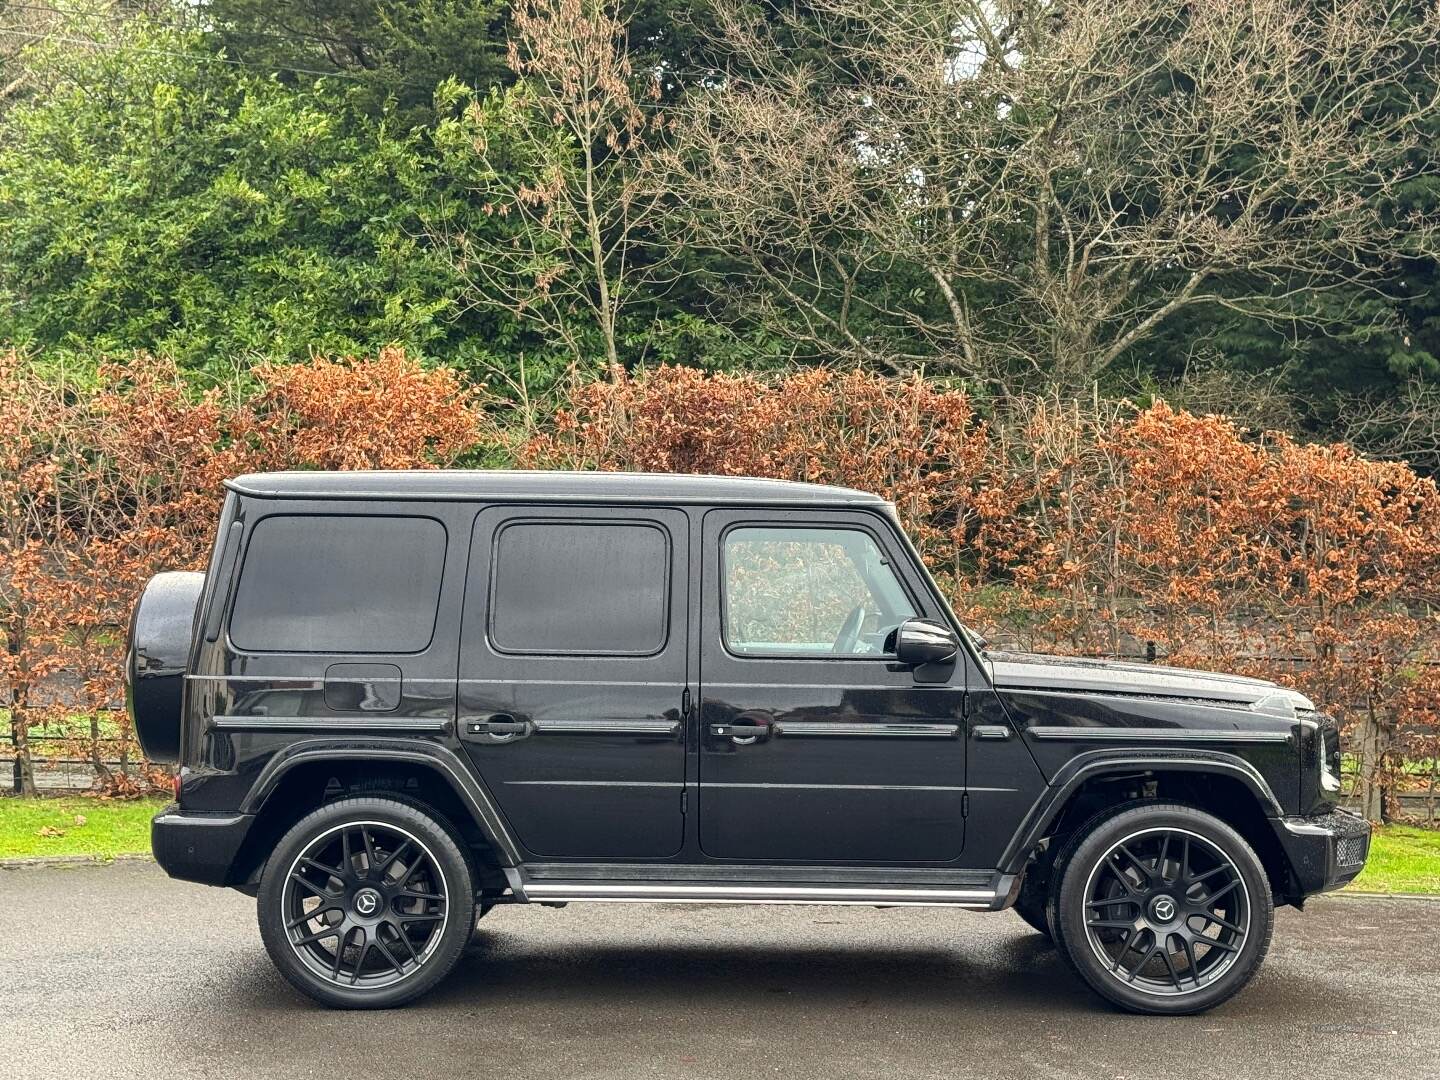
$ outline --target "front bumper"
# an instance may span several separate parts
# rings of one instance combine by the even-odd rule
[[[186,814],[176,805],[171,803],[152,820],[152,849],[157,862],[171,877],[218,886],[231,884],[232,870],[241,847],[255,819],[253,815]]]
[[[1277,835],[1288,856],[1300,897],[1339,888],[1354,879],[1363,868],[1368,855],[1371,827],[1365,819],[1345,811],[1337,810],[1327,814],[1310,817],[1281,819],[1275,823]]]

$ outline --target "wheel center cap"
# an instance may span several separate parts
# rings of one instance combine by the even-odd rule
[[[1178,906],[1170,896],[1162,895],[1154,898],[1151,904],[1151,913],[1155,920],[1162,922],[1168,922],[1175,918]]]
[[[382,902],[382,897],[376,889],[366,887],[360,890],[354,895],[352,903],[357,914],[364,918],[373,917],[380,909]]]

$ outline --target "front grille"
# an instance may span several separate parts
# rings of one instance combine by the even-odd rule
[[[1353,866],[1363,863],[1366,855],[1368,836],[1364,835],[1351,835],[1338,838],[1335,846],[1337,866]]]

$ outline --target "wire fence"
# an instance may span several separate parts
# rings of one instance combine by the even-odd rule
[[[35,785],[38,791],[49,793],[77,792],[92,789],[100,778],[91,755],[74,753],[78,744],[88,746],[92,740],[60,735],[31,734],[30,739]],[[1440,826],[1440,759],[1410,761],[1406,770],[1407,787],[1394,796],[1399,819],[1429,828]],[[100,765],[113,774],[136,779],[142,759],[134,740],[123,737],[102,737],[94,741]],[[0,762],[0,776],[9,776],[9,788],[15,795],[22,792],[20,758],[15,754],[12,737]],[[1342,773],[1343,790],[1348,793],[1354,790],[1359,769],[1353,758],[1347,757]],[[1347,793],[1341,803],[1350,805],[1354,801]],[[59,753],[46,752],[51,747],[59,748]]]
[[[144,758],[132,735],[104,735],[93,739],[88,731],[62,733],[40,729],[29,734],[35,785],[38,791],[59,793],[89,790],[103,780],[103,771],[125,778],[138,779]],[[1392,792],[1393,808],[1399,819],[1429,827],[1440,827],[1440,757],[1418,757],[1405,762],[1400,786]],[[21,766],[12,733],[0,743],[0,784],[17,794],[22,792]],[[1158,653],[1155,642],[1136,640],[1127,648],[1104,655],[1095,654],[1090,658],[1164,664],[1167,657]],[[1353,803],[1349,793],[1356,789],[1359,770],[1357,757],[1347,751],[1341,771],[1345,804]],[[1266,660],[1301,670],[1312,662],[1309,658],[1265,656]],[[117,731],[117,725],[107,723],[101,730]],[[120,712],[118,704],[111,711]]]
[[[77,753],[77,747],[83,743],[87,748],[92,740],[68,736],[31,733],[28,739],[36,789],[45,792],[72,792],[90,790],[102,776],[95,766],[95,758],[86,753]],[[122,737],[103,737],[93,740],[100,765],[114,775],[137,778],[141,757],[133,740]],[[23,791],[21,760],[16,752],[12,735],[7,739],[6,756],[0,759],[0,775],[8,778],[7,786],[14,795]]]

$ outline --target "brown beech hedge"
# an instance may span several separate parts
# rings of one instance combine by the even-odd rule
[[[64,748],[93,757],[100,786],[125,791],[138,782],[105,769],[97,742],[113,723],[125,616],[141,581],[161,567],[199,566],[206,556],[223,477],[254,469],[438,467],[482,459],[528,467],[746,474],[849,485],[891,498],[961,616],[1001,647],[1157,657],[1166,662],[1260,674],[1297,687],[1343,719],[1357,762],[1356,791],[1371,818],[1387,817],[1407,780],[1406,763],[1440,755],[1440,491],[1402,464],[1367,461],[1345,446],[1301,444],[1280,433],[1248,433],[1221,416],[1198,417],[1170,409],[1031,397],[978,411],[966,394],[923,379],[816,370],[772,377],[715,375],[671,367],[575,384],[548,409],[515,409],[466,385],[448,369],[426,369],[392,349],[373,358],[258,369],[245,393],[195,395],[166,362],[144,357],[102,369],[98,385],[65,385],[13,354],[0,359],[0,696],[9,700],[15,738],[28,771],[26,732],[39,724],[68,734]]]

